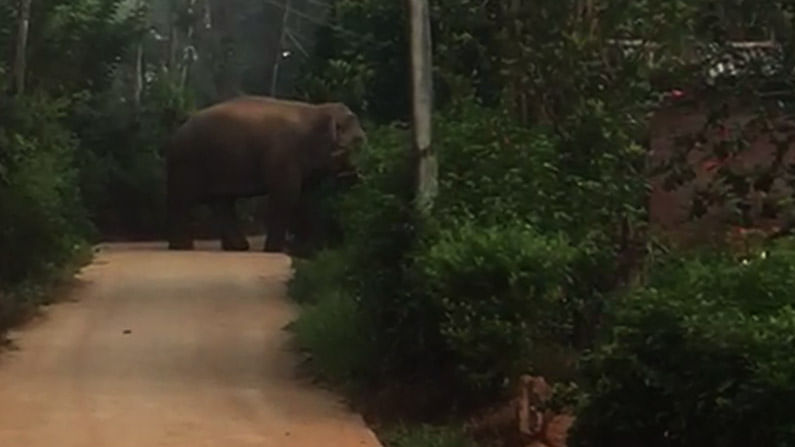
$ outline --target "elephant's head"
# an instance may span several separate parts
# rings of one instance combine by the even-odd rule
[[[331,156],[331,170],[339,175],[346,175],[355,174],[356,170],[352,163],[351,158],[352,153],[367,141],[366,134],[362,128],[357,115],[350,110],[347,106],[341,103],[328,103],[320,106],[324,113],[330,118],[331,136],[333,142]]]

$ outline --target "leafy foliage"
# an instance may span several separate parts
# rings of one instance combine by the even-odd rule
[[[342,247],[349,273],[342,284],[317,274],[355,297],[358,313],[371,322],[381,380],[429,381],[435,391],[448,386],[447,404],[470,398],[494,398],[502,382],[524,369],[539,369],[537,347],[546,342],[581,350],[596,348],[600,329],[610,331],[613,324],[637,334],[629,350],[654,349],[654,340],[645,337],[681,314],[671,311],[669,320],[623,320],[602,314],[611,297],[645,278],[638,275],[647,246],[647,152],[650,116],[675,88],[721,97],[751,82],[748,78],[706,76],[729,47],[727,39],[758,38],[773,27],[779,36],[791,36],[789,5],[779,1],[761,1],[755,11],[745,2],[680,1],[676,2],[619,1],[615,2],[560,1],[538,2],[453,2],[431,1],[434,36],[436,103],[434,146],[440,159],[439,196],[428,219],[416,217],[411,204],[411,164],[406,133],[382,126],[361,161],[363,181],[342,197],[337,213],[345,229]],[[407,85],[407,70],[395,70],[395,60],[405,60],[404,22],[383,17],[402,17],[399,3],[373,0],[360,2],[336,1],[331,25],[322,31],[320,57],[306,67],[302,95],[323,100],[343,98],[381,123],[407,118],[407,95],[395,95],[394,85]],[[620,410],[607,405],[623,396],[611,394],[594,404],[592,430],[608,430]],[[618,366],[601,362],[591,369],[594,378],[604,374],[644,379],[645,366],[624,362]],[[689,377],[681,376],[674,395],[653,395],[675,409],[680,390],[687,405]],[[701,285],[684,282],[681,303]],[[311,261],[298,268],[307,283],[313,274]],[[721,359],[722,338],[705,357]],[[644,393],[622,388],[625,403]],[[649,357],[663,363],[669,356],[662,348]],[[638,423],[655,419],[656,402]],[[722,275],[716,264],[708,264],[707,274]],[[634,422],[633,406],[629,404],[624,417]],[[587,439],[599,443],[601,431],[594,431]],[[674,342],[697,331],[692,326]],[[676,352],[689,346],[665,345]],[[672,292],[659,302],[675,300]]]
[[[371,340],[361,335],[370,332],[367,321],[361,313],[352,297],[343,290],[337,289],[325,289],[313,298],[314,303],[304,307],[300,318],[292,328],[299,346],[309,352],[316,371],[322,378],[338,384],[360,386],[372,373],[370,362],[377,354],[373,351],[376,347]],[[338,348],[345,345],[344,351]]]
[[[436,242],[418,255],[417,266],[426,301],[424,305],[425,321],[438,309],[439,315],[436,329],[448,356],[456,388],[465,390],[475,395],[492,395],[501,389],[505,382],[534,366],[528,364],[535,342],[560,343],[569,341],[573,324],[572,296],[567,296],[576,250],[562,238],[544,237],[531,229],[509,224],[485,228],[462,222],[456,228],[443,231]],[[437,362],[442,363],[447,356],[438,354]]]
[[[409,73],[407,69],[408,47],[405,31],[407,27],[405,7],[402,3],[379,0],[355,1],[343,0],[334,2],[328,26],[320,27],[316,55],[304,67],[302,79],[296,87],[300,95],[311,100],[340,100],[380,123],[408,119],[409,95],[405,93],[409,83]],[[482,42],[494,40],[489,28],[481,26],[483,22],[482,2],[471,0],[433,0],[431,4],[433,20],[432,27],[434,52],[441,60],[435,73],[435,88],[438,105],[444,105],[474,90],[480,93],[481,98],[493,102],[498,98],[500,89],[496,82],[498,66],[484,67],[488,63],[488,47]],[[474,88],[469,82],[474,78]]]
[[[537,345],[585,346],[598,323],[593,312],[613,284],[604,279],[616,275],[615,252],[612,246],[599,246],[599,232],[613,229],[610,225],[583,230],[589,212],[603,213],[611,198],[595,200],[591,190],[558,175],[571,160],[568,147],[544,131],[526,129],[506,114],[463,102],[439,116],[435,129],[442,168],[439,180],[442,186],[435,209],[429,219],[418,219],[411,204],[410,163],[406,132],[390,125],[371,130],[371,144],[356,160],[363,179],[338,201],[336,215],[341,217],[344,236],[342,250],[297,264],[292,294],[302,302],[321,300],[326,290],[354,297],[358,314],[370,323],[368,336],[377,346],[369,375],[386,381],[389,377],[445,384],[446,399],[452,392],[459,403],[470,403],[502,391],[504,383],[519,372],[536,367],[529,362]]]
[[[60,122],[69,104],[43,95],[20,98],[0,98],[0,115],[4,117],[0,130],[0,333],[46,297],[43,286],[48,279],[57,279],[63,266],[71,263],[77,258],[83,260],[83,242],[90,228],[83,209],[77,184],[77,174],[71,162],[76,148],[76,139]]]
[[[63,266],[72,265],[75,258],[83,259],[85,240],[96,236],[89,219],[112,204],[127,211],[123,218],[140,217],[147,224],[157,218],[141,212],[155,207],[147,201],[158,201],[158,159],[148,150],[157,150],[162,134],[152,134],[148,140],[137,136],[146,134],[128,124],[138,118],[132,100],[120,82],[122,69],[142,31],[143,11],[137,8],[124,9],[126,2],[119,0],[87,0],[73,1],[46,0],[36,3],[32,10],[28,47],[26,53],[28,88],[27,93],[0,97],[0,219],[0,331],[41,299],[49,279],[57,277]],[[0,84],[9,85],[7,60],[13,60],[17,15],[11,4],[0,7],[0,44],[10,52],[0,65]],[[169,124],[164,118],[169,109],[159,104],[156,111],[149,109],[149,121],[142,123],[147,132]],[[136,192],[125,195],[123,188],[127,185]]]
[[[80,135],[84,150],[79,153],[81,184],[85,202],[92,215],[92,219],[104,234],[116,236],[154,236],[165,233],[165,174],[164,149],[171,132],[184,121],[193,106],[189,95],[162,79],[158,79],[143,92],[141,105],[135,108],[130,104],[119,104],[115,90],[85,98],[73,109],[72,125]]]
[[[3,224],[0,228],[0,284],[17,283],[37,274],[43,274],[69,259],[85,232],[87,226],[76,180],[77,174],[71,164],[76,145],[75,137],[59,123],[69,103],[42,96],[28,98],[6,99],[0,107],[4,120],[0,130],[0,164],[3,168],[3,178],[0,184],[0,214],[3,218]]]
[[[37,3],[32,10],[28,61],[30,85],[35,89],[39,88],[57,95],[71,95],[78,92],[101,91],[109,88],[122,61],[126,59],[132,43],[141,32],[144,25],[142,11],[135,11],[129,14],[118,13],[125,0],[44,0]]]
[[[288,292],[293,299],[302,304],[314,304],[322,300],[323,295],[345,290],[345,285],[349,277],[349,267],[346,263],[348,259],[343,251],[324,250],[316,254],[312,261],[297,259],[293,259],[293,274],[288,283]]]
[[[474,447],[475,443],[468,439],[462,430],[446,427],[424,426],[418,427],[401,427],[388,432],[384,437],[384,441],[388,447]]]
[[[779,246],[759,257],[741,262],[729,256],[716,254],[699,258],[671,261],[656,273],[648,286],[637,290],[615,304],[612,314],[614,324],[608,340],[585,363],[587,403],[578,416],[574,446],[626,445],[679,446],[704,444],[732,446],[749,445],[787,445],[793,442],[793,426],[785,411],[794,403],[795,368],[786,352],[790,349],[795,316],[792,311],[793,252],[790,246]]]

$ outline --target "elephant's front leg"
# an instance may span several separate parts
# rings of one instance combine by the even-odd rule
[[[295,212],[300,195],[300,177],[287,175],[288,178],[282,182],[273,186],[269,195],[267,206],[266,229],[267,233],[264,251],[269,252],[283,252],[285,248],[286,242],[287,231]]]
[[[313,217],[311,207],[313,203],[311,194],[303,190],[300,197],[294,209],[293,218],[291,226],[293,238],[289,247],[289,252],[292,256],[301,257],[309,256],[313,242]]]
[[[240,228],[235,207],[235,200],[231,198],[219,200],[213,204],[214,211],[218,219],[220,227],[222,249],[226,251],[247,251],[249,248],[249,244],[245,236]]]

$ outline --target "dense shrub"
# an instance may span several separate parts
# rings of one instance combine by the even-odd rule
[[[362,387],[374,373],[372,362],[376,355],[376,347],[372,340],[364,335],[372,332],[365,315],[360,310],[354,298],[343,290],[335,289],[322,293],[313,304],[304,307],[300,319],[296,321],[292,328],[299,346],[309,352],[316,371],[322,378],[341,385]]]
[[[321,301],[325,294],[332,294],[345,289],[349,275],[346,252],[341,251],[328,250],[319,252],[312,260],[293,259],[293,269],[294,273],[288,282],[288,294],[298,302],[304,304],[314,304]]]
[[[77,185],[77,174],[73,166],[73,155],[77,147],[77,140],[61,123],[68,103],[43,96],[35,96],[28,98],[13,99],[5,98],[0,106],[0,115],[4,117],[0,130],[0,231],[0,285],[18,283],[30,277],[46,273],[70,258],[86,233],[88,228]]]
[[[565,343],[569,341],[573,320],[575,299],[568,295],[572,279],[570,270],[577,252],[563,237],[544,237],[531,228],[509,223],[501,226],[481,227],[462,221],[457,227],[442,231],[437,241],[418,255],[416,269],[427,300],[424,310],[426,322],[430,314],[438,312],[439,321],[433,321],[447,353],[456,387],[479,395],[493,396],[508,381],[534,366],[529,363],[535,342],[550,343]]]
[[[440,190],[435,212],[437,218],[466,218],[485,225],[511,220],[528,222],[544,231],[563,231],[577,241],[592,239],[599,233],[612,239],[620,219],[638,220],[643,214],[646,181],[643,177],[644,149],[637,145],[614,111],[607,110],[603,103],[590,102],[582,106],[568,119],[565,132],[542,127],[528,128],[520,124],[503,110],[480,106],[472,101],[463,101],[435,117],[435,147],[439,154],[440,176]]]
[[[4,116],[0,128],[0,333],[46,298],[47,286],[50,280],[58,280],[64,266],[69,265],[84,251],[83,243],[90,229],[82,207],[72,156],[77,148],[77,140],[61,123],[69,103],[40,95],[28,97],[0,99],[0,116]]]
[[[92,219],[104,234],[116,236],[163,236],[165,225],[165,172],[164,150],[170,134],[182,122],[193,107],[189,97],[166,81],[160,80],[148,87],[140,107],[135,107],[131,102],[119,101],[119,94],[114,91],[86,97],[77,104],[72,113],[72,125],[81,140],[83,150],[79,152],[80,183],[85,202]]]
[[[300,319],[295,322],[293,329],[299,346],[309,352],[317,372],[325,379],[338,384],[360,386],[373,374],[372,361],[376,357],[374,340],[363,335],[373,333],[372,328],[368,326],[366,316],[361,312],[356,299],[348,285],[350,275],[347,252],[326,250],[320,252],[310,261],[297,259],[293,260],[294,274],[288,282],[289,295],[304,306]]]
[[[468,438],[464,431],[456,428],[429,426],[402,427],[389,431],[383,435],[383,440],[387,446],[392,447],[474,447],[476,444]]]
[[[585,388],[589,394],[587,403],[578,417],[574,446],[734,446],[757,445],[789,446],[795,444],[795,427],[788,410],[795,404],[795,366],[791,354],[795,315],[791,304],[795,301],[795,251],[790,247],[780,246],[751,260],[716,254],[667,262],[652,278],[649,285],[616,302],[612,311],[613,326],[608,339],[584,364]]]
[[[431,383],[450,397],[475,403],[482,398],[492,398],[513,375],[536,367],[530,360],[544,358],[533,350],[538,346],[574,346],[591,334],[597,322],[588,320],[595,315],[615,273],[616,249],[610,238],[611,222],[586,228],[584,218],[602,213],[608,197],[590,197],[599,178],[583,186],[559,175],[570,160],[561,141],[543,129],[526,129],[498,111],[464,102],[440,115],[436,123],[435,133],[440,161],[440,192],[432,215],[420,219],[415,213],[411,200],[411,168],[408,132],[396,126],[370,129],[370,145],[357,159],[362,178],[332,207],[343,228],[342,250],[334,254],[333,268],[328,253],[313,261],[298,263],[292,293],[299,301],[310,302],[325,295],[324,289],[352,297],[370,332],[365,335],[376,345],[370,366],[381,379]]]
[[[406,6],[398,2],[379,0],[341,0],[335,2],[330,11],[329,26],[320,26],[314,57],[308,60],[296,84],[297,93],[304,98],[320,101],[339,100],[380,123],[409,119],[410,114],[410,95],[395,92],[409,85],[409,72],[405,68],[405,63],[409,58],[406,30]],[[435,65],[434,76],[435,103],[440,106],[449,104],[462,94],[473,92],[483,101],[493,102],[500,97],[501,65],[496,59],[499,36],[495,24],[483,20],[485,16],[496,13],[497,4],[486,4],[477,0],[434,0],[429,2],[432,13],[433,52]]]

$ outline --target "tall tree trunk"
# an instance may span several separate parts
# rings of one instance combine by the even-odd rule
[[[499,5],[498,17],[497,21],[499,30],[505,33],[500,46],[501,57],[507,88],[505,92],[507,104],[522,123],[529,123],[530,116],[527,87],[523,81],[523,75],[526,68],[521,62],[522,56],[522,51],[519,45],[522,31],[522,20],[517,18],[521,16],[522,0],[512,0]]]
[[[18,95],[24,94],[26,85],[27,55],[27,44],[29,32],[30,14],[32,0],[19,0],[18,7],[17,23],[18,27],[17,34],[15,54],[15,60],[13,69],[14,87],[14,92]]]
[[[204,0],[203,19],[203,25],[205,30],[209,30],[213,28],[213,21],[211,1],[209,0]]]
[[[271,83],[269,92],[272,97],[276,94],[276,90],[278,83],[278,77],[280,65],[282,58],[282,52],[285,36],[287,30],[289,14],[291,6],[291,0],[284,0],[283,11],[278,39],[275,51],[274,63],[272,68]]]
[[[190,74],[190,70],[197,54],[194,39],[196,16],[196,0],[190,0],[188,6],[188,11],[189,19],[186,34],[186,45],[182,63],[180,78],[180,86],[183,90],[187,86]]]
[[[529,121],[528,110],[528,104],[526,88],[523,81],[523,67],[518,64],[514,68],[514,77],[513,81],[516,104],[519,117],[522,123],[526,125]],[[511,29],[513,33],[513,42],[521,42],[522,24],[520,20],[514,20]],[[512,0],[511,16],[519,16],[522,5],[522,0]],[[517,61],[519,55],[517,51]]]
[[[144,85],[144,68],[143,64],[144,50],[144,43],[146,36],[146,32],[141,32],[136,47],[136,52],[134,80],[133,103],[136,110],[140,109]],[[140,11],[144,9],[146,6],[145,0],[138,0],[135,7]]]
[[[216,92],[217,99],[225,99],[234,95],[237,87],[237,73],[233,58],[233,52],[228,50],[234,43],[234,32],[235,26],[234,15],[229,0],[218,0],[213,4],[212,15],[212,21],[213,35],[218,45],[218,49],[212,54],[215,60],[214,65],[218,68],[212,69],[212,74]]]
[[[168,40],[168,57],[166,66],[168,73],[172,80],[175,72],[177,63],[176,63],[178,47],[178,37],[177,16],[175,2],[174,0],[170,0],[169,5],[169,12],[168,29],[169,33]]]

